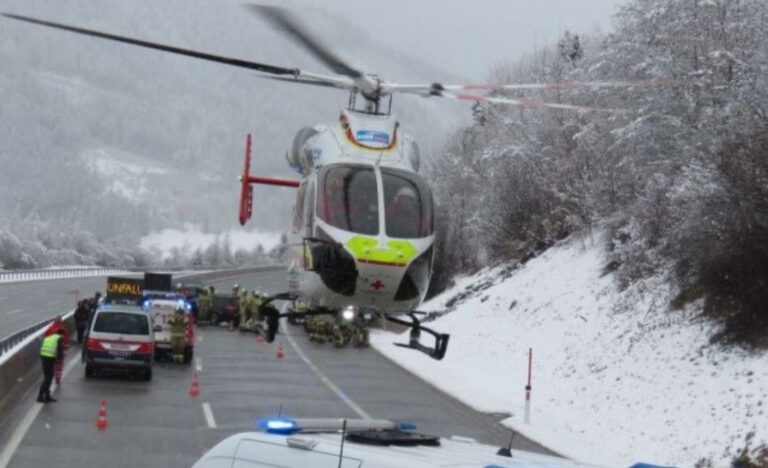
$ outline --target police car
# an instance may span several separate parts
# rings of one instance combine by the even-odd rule
[[[192,305],[183,294],[160,291],[144,291],[144,295],[140,302],[142,307],[150,316],[154,325],[154,339],[156,358],[171,353],[171,326],[169,322],[179,308],[183,309],[188,319],[188,325],[186,331],[186,340],[187,344],[184,351],[184,363],[191,362],[194,352],[194,329],[192,313]]]
[[[212,448],[194,464],[192,468],[257,467],[290,468],[301,467],[392,468],[396,467],[431,468],[439,467],[516,468],[526,467],[577,468],[598,467],[557,457],[486,445],[462,437],[440,438],[413,432],[414,425],[383,420],[363,419],[342,420],[338,419],[278,419],[258,421],[261,432],[245,432],[228,437]]]
[[[141,373],[146,380],[150,380],[152,376],[152,365],[155,349],[152,322],[151,317],[141,308],[134,305],[122,305],[104,304],[99,306],[94,315],[83,352],[83,359],[85,363],[85,378],[92,378],[96,372],[102,369],[125,370]]]

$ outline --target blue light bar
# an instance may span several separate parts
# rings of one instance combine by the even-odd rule
[[[405,431],[418,429],[417,425],[414,423],[406,421],[396,421],[396,425],[398,426],[398,429]]]
[[[277,434],[291,434],[299,430],[295,421],[287,419],[264,419],[257,421],[257,424],[261,429],[268,433]]]

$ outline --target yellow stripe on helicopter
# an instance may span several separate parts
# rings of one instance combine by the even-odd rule
[[[380,247],[378,239],[373,237],[355,236],[345,244],[359,262],[374,264],[396,266],[405,266],[418,254],[418,250],[414,245],[407,241],[401,240],[389,240],[386,247]]]

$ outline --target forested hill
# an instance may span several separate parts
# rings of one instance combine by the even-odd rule
[[[443,236],[437,287],[454,272],[474,270],[490,260],[525,259],[571,233],[598,226],[608,231],[609,270],[616,270],[621,286],[650,275],[666,275],[680,291],[674,306],[701,299],[702,310],[723,323],[722,331],[713,339],[759,346],[768,344],[768,168],[768,6],[764,0],[632,0],[617,9],[612,33],[589,36],[564,33],[560,43],[540,50],[518,62],[498,64],[492,76],[500,82],[640,81],[635,87],[588,89],[564,87],[538,92],[508,92],[503,95],[618,109],[623,112],[582,112],[520,108],[496,105],[475,106],[475,124],[455,135],[447,155],[431,169],[442,207]]]
[[[236,226],[237,176],[242,167],[246,132],[254,133],[254,170],[265,175],[291,177],[283,155],[299,128],[335,120],[349,97],[341,91],[281,83],[257,78],[253,72],[32,25],[2,17],[0,24],[0,255],[3,242],[21,248],[28,255],[0,258],[7,268],[45,266],[52,263],[89,261],[129,263],[136,252],[123,250],[116,256],[91,255],[95,244],[119,240],[121,245],[135,245],[141,236],[189,223],[205,233],[220,233]],[[326,68],[278,31],[247,10],[240,1],[170,0],[160,2],[67,0],[5,0],[1,10],[207,52],[325,73]],[[362,28],[315,8],[303,8],[297,12],[310,29],[355,64],[402,82],[455,81],[446,71],[435,70],[403,52],[387,49],[385,38],[370,37]],[[421,142],[425,157],[469,111],[467,105],[457,104],[439,120],[441,103],[416,98],[396,100],[394,109],[405,129]],[[289,190],[257,187],[255,218],[251,226],[269,232],[287,231],[294,194]]]

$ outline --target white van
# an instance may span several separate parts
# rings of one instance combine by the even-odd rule
[[[162,354],[168,354],[172,352],[171,347],[171,326],[169,322],[178,308],[182,308],[189,319],[189,325],[186,332],[187,344],[184,351],[184,363],[190,363],[193,357],[194,347],[194,334],[193,319],[191,313],[191,307],[187,301],[182,296],[171,293],[163,293],[162,297],[160,293],[155,293],[154,297],[148,297],[143,304],[144,309],[150,316],[153,322],[154,338],[156,353],[158,360]]]
[[[145,380],[149,381],[152,377],[152,363],[154,359],[154,337],[151,317],[140,307],[128,305],[122,305],[102,304],[96,311],[90,326],[84,350],[85,372],[86,379],[92,377],[98,370],[106,368],[141,372]]]

